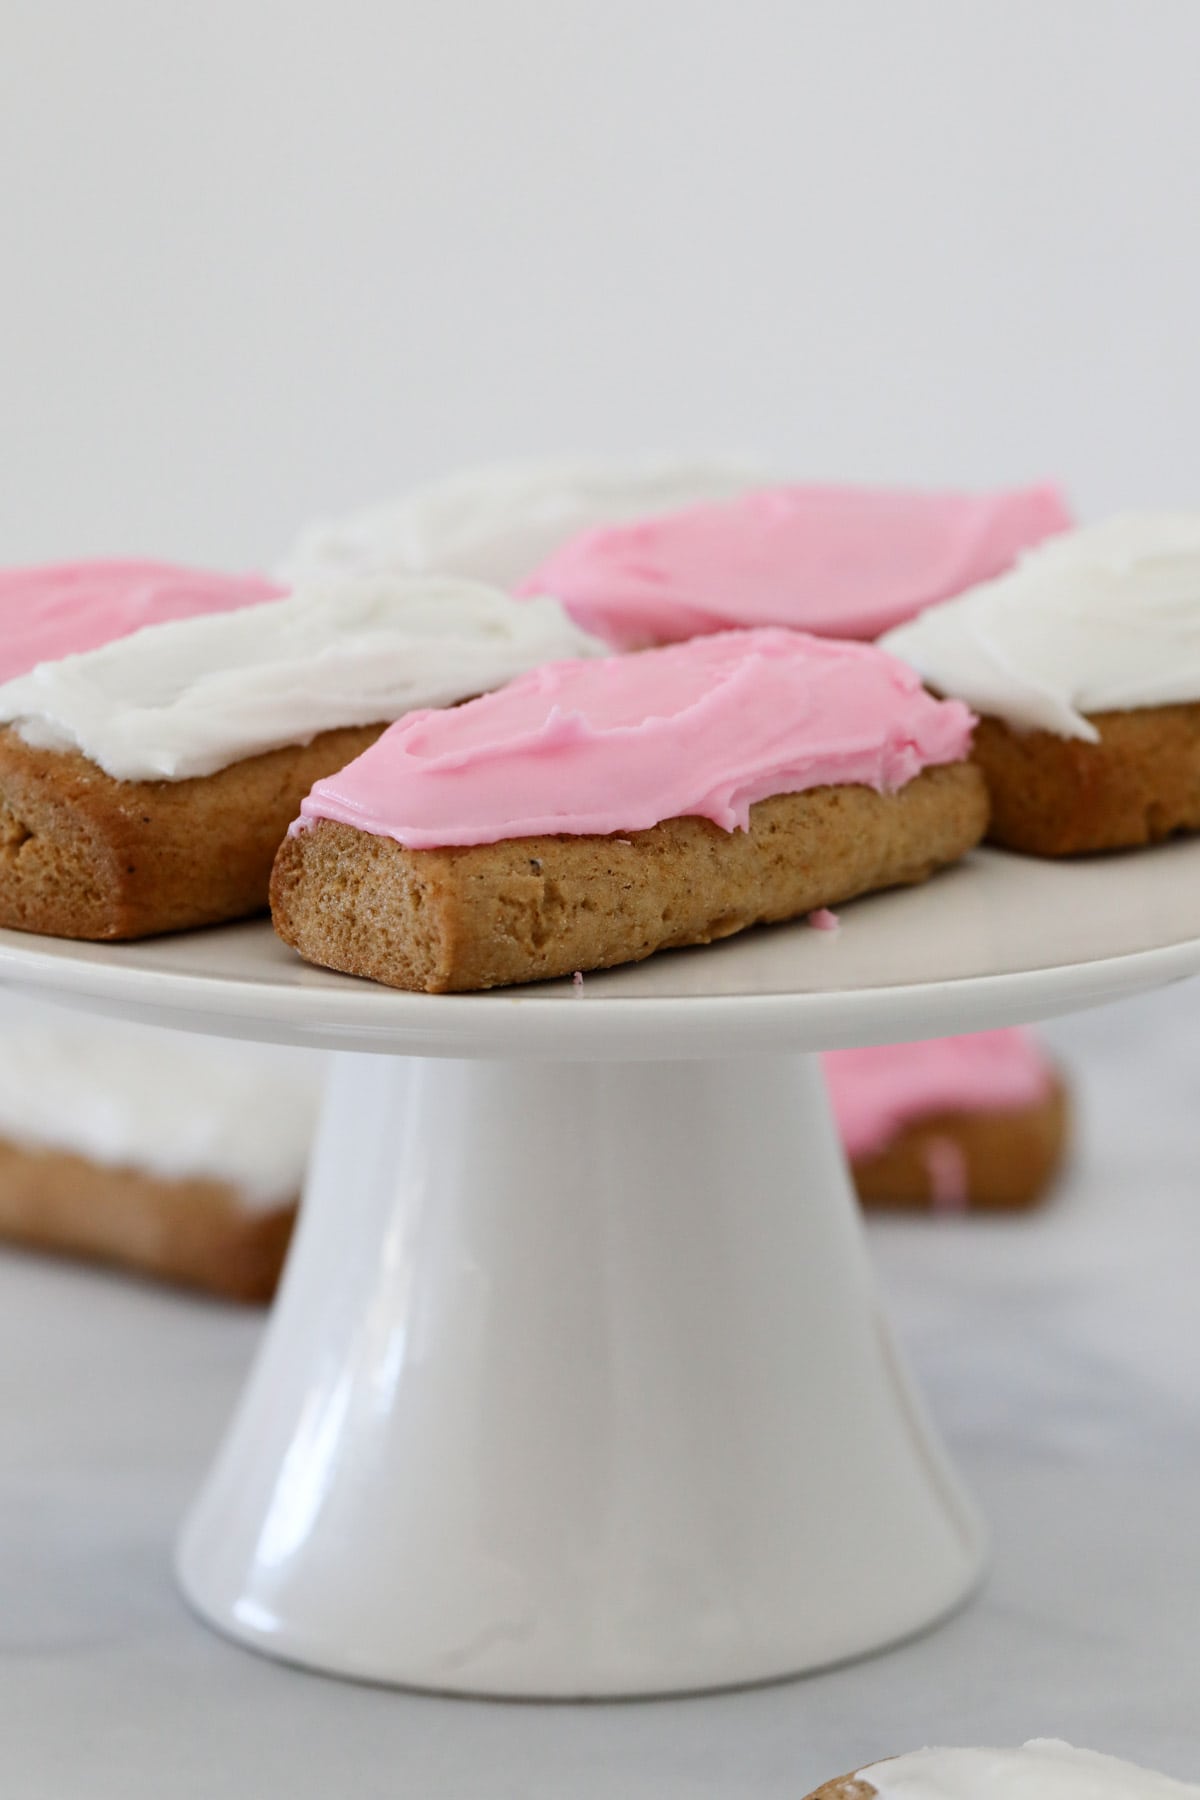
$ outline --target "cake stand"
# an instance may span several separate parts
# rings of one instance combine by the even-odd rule
[[[193,1030],[329,1047],[335,1054],[298,1236],[246,1396],[181,1538],[179,1576],[195,1609],[225,1633],[284,1660],[380,1682],[496,1696],[597,1697],[689,1691],[781,1677],[875,1650],[929,1625],[968,1595],[984,1564],[984,1534],[915,1397],[876,1302],[863,1238],[814,1055],[822,1048],[982,1029],[1091,1005],[1200,971],[1200,839],[1132,856],[1061,865],[980,853],[924,887],[856,902],[835,934],[785,926],[583,980],[460,998],[404,995],[304,966],[260,922],[129,946],[89,946],[0,933],[0,980],[85,1008]]]

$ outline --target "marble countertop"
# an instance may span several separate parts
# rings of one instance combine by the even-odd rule
[[[1051,1210],[1026,1221],[887,1222],[871,1235],[893,1316],[942,1430],[994,1529],[994,1564],[983,1595],[946,1626],[898,1651],[812,1679],[712,1699],[544,1708],[426,1699],[357,1687],[283,1669],[223,1642],[190,1618],[171,1581],[172,1534],[227,1418],[260,1329],[257,1319],[86,1272],[6,1256],[0,1273],[0,1789],[17,1800],[193,1800],[352,1795],[363,1800],[797,1800],[822,1779],[887,1753],[927,1742],[1008,1742],[1055,1734],[1200,1779],[1200,1342],[1195,1295],[1200,1254],[1200,990],[1184,987],[1055,1025],[1049,1033],[1076,1073],[1085,1133],[1072,1175]]]

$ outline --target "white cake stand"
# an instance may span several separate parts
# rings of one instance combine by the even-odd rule
[[[960,1602],[981,1575],[983,1534],[915,1399],[879,1310],[816,1059],[800,1051],[985,1028],[1094,1004],[1200,970],[1200,840],[1137,855],[1060,866],[983,853],[923,888],[857,902],[834,935],[792,925],[570,984],[468,997],[407,996],[305,967],[259,923],[125,947],[94,947],[0,933],[0,979],[96,1010],[195,1030],[328,1046],[337,1051],[296,1244],[256,1368],[217,1463],[185,1527],[178,1562],[184,1590],[201,1615],[240,1641],[289,1661],[383,1682],[498,1696],[638,1696],[761,1681],[872,1651],[926,1626]]]

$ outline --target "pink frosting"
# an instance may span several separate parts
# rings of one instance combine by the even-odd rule
[[[238,609],[280,596],[285,591],[262,576],[203,572],[142,560],[99,560],[76,563],[0,570],[0,683],[24,674],[38,664],[100,647],[149,625]]]
[[[479,844],[539,834],[604,834],[643,829],[678,815],[702,815],[727,830],[746,827],[751,804],[768,796],[827,784],[862,783],[884,792],[899,788],[928,766],[962,759],[968,751],[973,717],[961,703],[934,701],[906,665],[872,647],[764,629],[715,635],[631,657],[549,664],[459,708],[409,714],[339,774],[318,783],[303,805],[301,821],[336,820],[415,848]]]
[[[1065,499],[1053,484],[993,495],[933,494],[837,487],[791,486],[759,490],[728,501],[705,503],[630,523],[595,528],[572,538],[519,585],[521,594],[551,594],[564,603],[581,626],[622,649],[667,642],[733,627],[777,624],[830,636],[872,639],[935,603],[1004,572],[1024,549],[1073,524]]]
[[[923,1158],[930,1185],[932,1207],[935,1212],[959,1214],[970,1208],[970,1184],[967,1160],[961,1145],[949,1137],[936,1135],[929,1138],[923,1146]]]
[[[836,1119],[848,1156],[855,1158],[873,1155],[885,1149],[905,1127],[941,1113],[1012,1110],[1042,1101],[1054,1081],[1051,1064],[1034,1036],[1021,1029],[1003,1029],[979,1034],[910,1044],[832,1051],[822,1059]]]

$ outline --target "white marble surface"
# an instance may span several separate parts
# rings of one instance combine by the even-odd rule
[[[443,1800],[798,1800],[823,1777],[923,1741],[1017,1741],[1036,1734],[1058,1734],[1196,1778],[1200,1775],[1200,1548],[1200,1355],[1195,1296],[1200,1255],[1200,988],[1185,986],[1053,1027],[1053,1038],[1077,1067],[1086,1135],[1072,1176],[1054,1209],[1030,1221],[877,1226],[872,1239],[894,1316],[950,1445],[993,1523],[996,1560],[984,1595],[946,1627],[896,1653],[802,1682],[701,1701],[549,1709],[430,1700],[345,1685],[281,1669],[221,1642],[188,1617],[170,1579],[174,1526],[219,1434],[255,1342],[255,1319],[82,1272],[5,1257],[0,1269],[0,1792],[17,1800],[253,1800],[268,1795]]]

